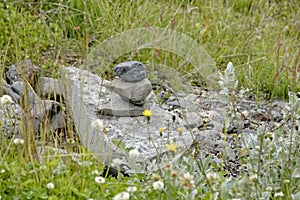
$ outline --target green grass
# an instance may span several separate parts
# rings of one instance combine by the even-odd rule
[[[233,62],[240,87],[248,88],[256,94],[265,94],[269,97],[287,98],[288,91],[298,92],[300,88],[299,51],[300,4],[297,0],[283,1],[242,0],[184,1],[175,0],[165,1],[126,1],[122,0],[108,1],[97,0],[85,1],[78,0],[70,1],[41,0],[36,2],[10,1],[0,1],[0,72],[10,65],[26,58],[32,59],[34,63],[42,68],[43,74],[58,77],[58,68],[63,65],[72,65],[79,66],[84,62],[93,46],[119,33],[132,29],[158,27],[175,30],[188,36],[199,43],[210,55],[214,60],[218,69],[224,71],[228,62]],[[154,190],[151,174],[114,178],[107,176],[105,184],[96,183],[95,178],[103,171],[103,166],[87,152],[77,144],[80,155],[79,161],[72,160],[70,155],[60,156],[47,160],[42,165],[33,160],[29,162],[24,155],[25,147],[21,145],[17,146],[10,140],[1,139],[0,150],[0,194],[3,199],[109,199],[130,186],[137,186],[137,191],[131,194],[131,199],[169,199],[171,195],[175,199],[191,199],[197,190],[196,199],[234,198],[253,199],[260,197],[278,199],[274,194],[284,193],[283,199],[300,198],[299,179],[299,155],[297,130],[296,125],[291,130],[288,138],[295,142],[289,146],[282,146],[282,140],[286,139],[281,129],[274,131],[273,140],[264,137],[269,133],[264,129],[254,141],[245,144],[247,148],[240,151],[246,151],[255,147],[268,147],[264,152],[262,148],[251,151],[251,159],[245,159],[243,163],[249,167],[249,173],[236,178],[226,178],[223,171],[219,172],[217,180],[209,180],[204,174],[214,171],[217,166],[209,166],[209,158],[194,159],[190,156],[186,156],[173,165],[172,171],[166,169],[159,172],[165,186],[162,190]],[[127,53],[113,60],[111,64],[103,70],[92,69],[106,78],[111,78],[113,64],[128,60],[138,60],[147,64],[150,79],[157,80],[151,72],[157,70],[169,79],[176,72],[194,84],[203,84],[201,76],[192,65],[179,55],[160,49],[147,48]],[[195,190],[185,188],[182,182],[183,174],[190,172],[195,182]],[[177,81],[170,84],[177,89],[181,89]],[[47,183],[54,183],[54,189],[47,189]],[[167,66],[165,70],[157,68],[156,64]],[[99,174],[91,174],[97,168]],[[261,158],[267,162],[260,162]],[[176,176],[171,172],[178,172]],[[258,179],[253,178],[256,173]],[[295,117],[294,122],[299,123]]]

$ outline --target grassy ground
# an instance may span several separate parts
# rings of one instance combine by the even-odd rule
[[[40,0],[35,2],[11,1],[0,1],[0,73],[6,67],[28,57],[43,70],[44,74],[57,77],[58,68],[62,65],[80,65],[87,57],[91,48],[111,36],[130,29],[158,27],[175,30],[185,34],[200,44],[211,56],[220,70],[224,70],[229,61],[234,64],[240,87],[248,88],[258,94],[265,93],[269,97],[287,98],[288,91],[300,91],[300,69],[299,62],[300,4],[297,0],[283,1],[228,0],[198,1],[180,1],[176,0],[164,1],[126,1],[122,0],[108,1],[93,0],[89,1]],[[143,175],[130,178],[121,177],[117,180],[106,176],[106,183],[101,184],[97,178],[103,169],[101,165],[90,156],[82,156],[80,162],[74,162],[68,155],[63,164],[60,157],[49,161],[42,165],[32,162],[27,162],[20,153],[24,151],[23,145],[16,145],[11,141],[2,140],[0,152],[0,194],[3,199],[71,199],[110,199],[119,192],[125,191],[130,186],[137,186],[137,192],[131,193],[131,199],[154,198],[169,199],[171,194],[176,199],[192,199],[194,194],[201,199],[227,198],[268,197],[272,199],[289,198],[296,195],[300,196],[299,180],[300,172],[296,170],[299,158],[297,153],[281,158],[281,154],[274,152],[280,143],[280,136],[277,142],[269,141],[270,148],[264,156],[259,150],[257,158],[265,157],[269,162],[263,166],[255,159],[249,161],[254,170],[250,174],[237,178],[227,179],[220,173],[209,178],[200,173],[194,173],[194,168],[204,172],[214,171],[206,159],[200,163],[192,158],[186,158],[171,170],[167,169],[160,174],[160,178]],[[194,84],[201,84],[197,70],[187,63],[184,58],[171,52],[147,48],[124,54],[114,59],[112,64],[127,60],[138,60],[145,63],[157,63],[165,65],[189,79]],[[183,175],[190,172],[197,190],[189,188],[191,177]],[[152,185],[163,179],[165,187],[159,190],[159,184]],[[109,78],[112,72],[106,69],[107,72],[101,71],[102,75]],[[295,147],[291,147],[287,151],[300,151]],[[257,145],[262,145],[265,141],[259,140]],[[291,155],[296,163],[290,161]],[[54,183],[54,189],[48,184]],[[277,172],[272,176],[273,169]],[[280,197],[282,191],[285,197]],[[176,176],[171,172],[177,172]]]

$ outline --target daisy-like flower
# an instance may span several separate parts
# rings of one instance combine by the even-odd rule
[[[8,95],[2,95],[4,96],[0,97],[0,105],[3,106],[7,104],[11,104],[13,102],[11,97]]]
[[[55,186],[54,183],[51,182],[47,184],[47,188],[50,190],[54,189]]]
[[[151,117],[152,115],[151,111],[149,110],[144,110],[143,113],[144,116],[147,117]]]
[[[116,158],[112,160],[111,166],[115,168],[119,167],[122,163],[122,160],[118,158]]]
[[[271,192],[273,191],[273,188],[269,186],[266,188],[266,191]]]
[[[218,174],[214,172],[210,172],[206,174],[206,176],[208,180],[211,184],[214,184],[218,182],[220,178]]]
[[[204,114],[206,115],[202,116],[203,122],[206,124],[208,124],[212,119],[211,115],[209,114]]]
[[[92,129],[97,130],[103,131],[104,126],[103,123],[100,119],[97,119],[91,123],[91,125]]]
[[[185,173],[181,179],[181,185],[185,188],[189,189],[193,189],[195,186],[193,178],[190,174],[191,173],[186,173],[186,175]]]
[[[133,149],[129,151],[129,158],[133,159],[138,157],[140,154],[138,150],[139,149]]]
[[[283,197],[284,195],[282,191],[274,193],[274,197]]]
[[[258,177],[257,174],[253,174],[255,175],[252,175],[249,177],[249,181],[253,183],[257,181]]]
[[[130,194],[127,192],[120,192],[122,193],[118,193],[115,197],[114,195],[113,200],[129,200],[130,198]]]
[[[98,175],[99,173],[100,172],[96,169],[91,172],[93,176],[94,175]]]
[[[127,192],[132,193],[137,191],[137,187],[135,186],[131,186],[126,188]]]
[[[5,169],[1,169],[0,171],[1,175],[3,173],[5,173]]]
[[[105,178],[104,178],[100,176],[96,177],[95,178],[95,182],[99,184],[104,184],[105,182]]]
[[[160,126],[159,131],[160,136],[162,136],[163,132],[165,129],[165,127],[161,127]]]
[[[166,144],[166,146],[169,151],[176,152],[178,146],[176,144],[176,142],[175,144],[172,140],[169,144]]]
[[[184,129],[183,127],[179,127],[178,130],[179,135],[182,136]]]
[[[290,180],[286,179],[282,182],[286,184],[290,183]]]
[[[151,179],[153,182],[162,181],[162,178],[160,177],[161,176],[155,173],[153,174],[152,175]]]
[[[147,119],[147,121],[149,121],[151,116],[152,116],[152,114],[150,110],[144,110],[143,114]]]
[[[164,188],[164,183],[161,179],[160,181],[153,182],[153,189],[156,190],[160,190]]]
[[[172,164],[168,163],[164,165],[164,169],[167,170],[172,170]]]
[[[271,141],[273,138],[273,133],[271,132],[269,132],[266,134],[266,138],[269,138]]]
[[[171,170],[171,177],[176,178],[178,176],[178,172],[174,170]]]
[[[24,144],[24,140],[19,138],[15,138],[13,141],[15,145],[23,145]]]

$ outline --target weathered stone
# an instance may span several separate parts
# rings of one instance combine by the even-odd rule
[[[51,100],[55,100],[59,101],[62,96],[62,92],[60,86],[59,80],[47,77],[41,77],[38,82],[36,88],[37,94],[39,94],[41,96],[46,98],[50,97]]]
[[[187,98],[177,97],[179,98],[175,98],[175,100],[167,101],[167,105],[181,108],[185,109],[190,112],[191,112],[195,111],[193,112],[199,111],[199,108],[200,106],[192,102]]]
[[[83,145],[91,151],[103,162],[108,165],[112,163],[113,159],[118,158],[122,160],[121,172],[130,173],[144,172],[148,170],[153,170],[162,164],[158,159],[159,165],[152,166],[152,161],[166,154],[167,150],[166,145],[171,141],[175,141],[178,146],[177,155],[181,154],[192,144],[193,140],[192,136],[189,131],[184,131],[182,135],[178,134],[178,127],[183,127],[184,123],[179,121],[175,123],[170,123],[170,119],[171,115],[168,111],[161,109],[154,95],[149,95],[146,104],[135,113],[136,117],[131,117],[131,109],[134,105],[124,100],[118,95],[111,90],[111,84],[95,75],[85,71],[71,67],[62,69],[62,76],[67,87],[63,89],[68,93],[65,97],[69,103],[71,113],[81,141]],[[99,110],[110,103],[109,114],[113,115],[111,118],[107,119],[103,113],[99,114]],[[141,154],[134,160],[129,157],[128,150],[132,148],[137,149]],[[92,122],[100,118],[104,127],[97,130],[92,128]],[[145,116],[140,116],[143,109],[149,109],[153,113],[148,122]],[[160,127],[169,127],[168,131],[161,135],[157,133]],[[120,105],[115,105],[114,102],[123,102],[124,110],[118,111]],[[120,114],[125,117],[116,116]],[[109,96],[107,101],[107,94]],[[102,112],[106,111],[102,109]]]
[[[27,60],[21,60],[20,62],[9,67],[5,74],[6,74],[6,78],[9,84],[11,84],[17,81],[21,81],[24,79],[30,83],[34,83],[38,73],[38,67],[34,65],[30,59],[25,59]]]
[[[125,100],[137,105],[142,105],[144,104],[147,97],[152,90],[152,87],[150,81],[147,79],[143,79],[142,81],[136,82],[135,83],[129,82],[125,82],[121,80],[114,80],[111,85],[113,91],[117,93]]]
[[[195,112],[187,112],[186,114],[185,112],[186,122],[187,127],[192,129],[196,127],[199,127],[203,125],[203,121],[199,114]]]
[[[5,94],[10,96],[15,103],[20,101],[20,97],[17,93],[12,90],[11,85],[7,84],[5,80],[2,79],[2,85],[0,87],[0,94],[3,95]]]
[[[1,128],[0,133],[1,133],[3,133],[4,137],[9,138],[10,138],[14,135],[16,135],[20,134],[22,119],[23,110],[22,109],[19,105],[14,102],[11,102],[13,103],[1,106],[0,107],[0,120]],[[0,140],[1,142],[2,135],[0,134]]]
[[[12,87],[11,85],[13,91],[19,95],[22,99],[19,100],[21,101],[17,103],[22,104],[24,105],[25,101],[26,100],[29,104],[33,104],[37,102],[38,101],[38,97],[36,93],[34,91],[31,86],[23,81],[15,81],[14,83],[13,81]],[[26,99],[25,97],[26,94]]]
[[[124,117],[137,116],[141,116],[145,108],[140,106],[135,105],[126,101],[122,98],[116,93],[112,92],[110,101],[106,102],[102,102],[104,103],[98,105],[96,109],[97,109],[97,114],[105,116],[111,116]]]
[[[125,62],[121,63],[114,67],[114,70],[117,76],[119,76],[123,81],[128,82],[138,82],[146,78],[146,68],[142,63],[135,61],[128,61],[130,62]]]
[[[39,102],[35,103],[32,109],[31,110],[31,116],[34,121],[34,127],[35,133],[39,133],[40,124],[43,123],[48,122],[50,126],[51,130],[55,130],[59,128],[63,128],[65,125],[65,117],[64,110],[63,106],[59,103],[55,101],[51,100],[40,100]]]

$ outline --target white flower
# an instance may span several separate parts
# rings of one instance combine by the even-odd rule
[[[93,200],[93,198],[88,198],[88,200]]]
[[[54,189],[55,185],[54,187],[54,184],[51,182],[47,184],[47,188],[50,190]]]
[[[129,200],[130,198],[130,194],[127,192],[122,192],[118,194],[114,197],[113,196],[113,200]]]
[[[284,195],[282,191],[280,192],[278,192],[274,193],[274,197],[283,197]]]
[[[43,165],[38,168],[41,170],[46,170],[47,168],[47,166]]]
[[[209,182],[213,184],[218,182],[219,178],[220,178],[218,174],[214,172],[210,172],[206,174],[206,176]]]
[[[131,159],[137,158],[140,154],[138,150],[137,149],[133,149],[129,151],[129,158],[133,158]]]
[[[250,182],[256,182],[258,178],[257,174],[255,174],[249,177]]]
[[[92,129],[97,130],[103,131],[104,126],[103,123],[100,119],[97,119],[91,123],[91,125]]]
[[[98,175],[99,173],[100,172],[96,169],[91,172],[93,176],[94,175]]]
[[[290,183],[290,180],[286,179],[282,182],[287,184]]]
[[[95,177],[95,182],[99,184],[104,184],[105,182],[105,178],[104,178],[100,176],[99,177]]]
[[[115,168],[119,167],[122,163],[122,160],[118,158],[117,158],[113,159],[113,160],[111,164],[111,166]]]
[[[0,105],[3,106],[7,104],[11,104],[13,102],[11,97],[8,95],[3,95],[0,99]]]
[[[186,173],[186,175],[185,173],[181,179],[181,184],[184,188],[193,189],[195,186],[193,178],[190,173]]]
[[[24,144],[24,140],[19,138],[15,138],[13,141],[15,145],[17,145]]]
[[[1,169],[0,172],[1,173],[5,173],[5,169]]]
[[[137,191],[137,187],[136,186],[132,186],[127,188],[126,187],[127,192],[132,193],[132,192],[136,192]]]
[[[266,191],[271,192],[273,191],[273,188],[269,186],[266,188]]]
[[[160,190],[164,188],[164,182],[162,181],[157,181],[153,183],[153,189],[156,190]]]

